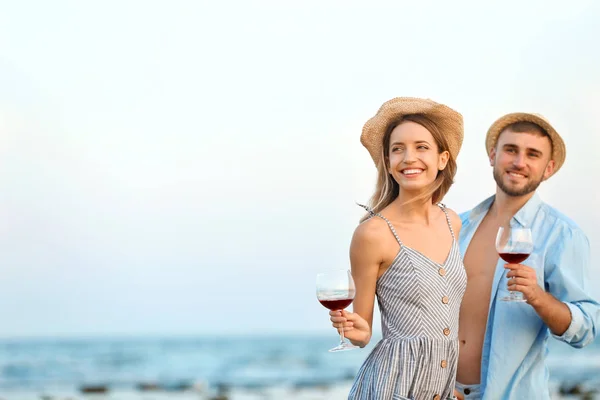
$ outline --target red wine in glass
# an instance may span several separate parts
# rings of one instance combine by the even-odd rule
[[[533,243],[531,230],[528,228],[522,228],[500,227],[496,239],[496,249],[501,258],[508,263],[513,264],[519,264],[526,260],[533,251]],[[517,302],[526,302],[521,293],[510,291],[509,295],[501,298],[502,301]]]
[[[316,287],[317,298],[323,306],[333,311],[342,310],[349,306],[353,301],[355,293],[355,285],[352,277],[350,271],[346,270],[340,270],[322,273],[317,274]],[[340,341],[339,345],[329,350],[331,352],[343,351],[358,348],[344,339],[343,325],[340,330]]]
[[[502,259],[508,263],[513,264],[519,264],[526,260],[529,256],[529,254],[527,253],[499,253],[499,255]]]
[[[319,300],[319,301],[322,305],[330,310],[334,311],[335,310],[342,310],[349,306],[352,302],[354,298],[346,298],[348,299],[326,300]]]

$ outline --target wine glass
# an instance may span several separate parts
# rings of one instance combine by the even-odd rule
[[[522,228],[500,227],[496,239],[496,249],[503,260],[511,264],[519,264],[526,260],[533,250],[533,243],[531,230],[528,228]],[[515,302],[525,302],[522,293],[510,291],[509,295],[501,298],[502,301]]]
[[[349,270],[339,270],[335,271],[327,272],[317,274],[316,285],[316,292],[319,302],[325,307],[332,311],[343,310],[351,304],[355,295],[355,285],[353,279]],[[329,352],[334,352],[354,349],[358,347],[353,345],[344,339],[343,325],[340,331],[340,341],[339,345],[329,350]]]

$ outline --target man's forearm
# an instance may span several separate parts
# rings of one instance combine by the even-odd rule
[[[571,324],[572,317],[568,306],[562,302],[558,300],[548,292],[544,292],[542,296],[531,305],[540,317],[549,328],[553,334],[560,336],[564,334]]]

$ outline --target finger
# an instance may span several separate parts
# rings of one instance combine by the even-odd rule
[[[331,311],[330,310],[329,315],[333,317],[342,316],[342,313],[338,310],[334,310],[336,311]]]
[[[511,270],[506,274],[507,278],[522,277],[527,277],[527,274],[520,270]]]
[[[527,267],[519,269],[509,270],[506,275],[508,277],[517,277],[530,278],[535,280],[536,279],[536,275],[535,271],[531,268]]]
[[[348,320],[346,318],[342,317],[331,317],[330,320],[331,322],[336,323],[344,323]]]
[[[352,321],[356,320],[357,316],[357,314],[343,310],[342,312],[342,316],[346,318],[347,320]]]
[[[337,327],[341,326],[341,324],[348,325],[346,324],[350,324],[354,325],[354,323],[345,319],[340,318],[336,319],[331,318],[333,319],[331,319],[332,325],[333,325]]]
[[[511,263],[503,265],[505,266],[503,267],[510,270],[519,271],[529,269],[530,269],[530,267],[520,264],[509,264]]]
[[[513,285],[508,286],[508,290],[515,292],[513,291],[524,293],[528,291],[528,288],[530,288],[530,286],[526,286],[517,284],[513,284]]]
[[[535,275],[535,269],[529,266],[528,266],[521,264],[506,264],[505,263],[504,268],[512,271],[516,271],[528,273],[534,273]]]
[[[355,329],[351,327],[349,328],[344,328],[343,333],[345,334],[349,332],[351,332]],[[341,329],[337,329],[339,335],[340,334],[341,336],[342,331]]]
[[[525,286],[532,286],[533,284],[537,284],[537,282],[530,280],[532,279],[526,278],[517,277],[512,279],[508,280],[507,285],[510,286],[518,285]]]
[[[351,322],[335,322],[331,324],[334,328],[338,328],[338,329],[342,327],[342,325],[344,329],[348,328],[353,327],[354,324]]]

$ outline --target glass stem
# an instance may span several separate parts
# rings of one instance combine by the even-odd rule
[[[509,288],[509,295],[512,299],[513,298],[515,297],[515,293],[511,290]],[[507,271],[506,273],[507,275],[509,271]],[[507,280],[509,279],[507,276]]]
[[[340,333],[340,345],[343,345],[345,343],[344,339],[344,332],[343,323],[341,324]],[[340,311],[343,315],[343,310],[341,310]]]

